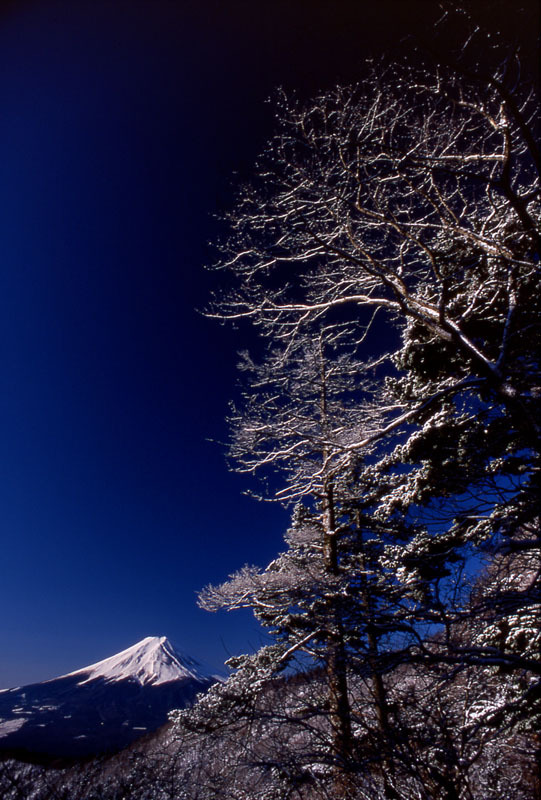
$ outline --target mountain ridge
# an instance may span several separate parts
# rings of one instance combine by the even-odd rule
[[[146,638],[121,652],[95,663],[53,679],[0,692],[0,752],[44,758],[79,758],[118,751],[167,722],[169,712],[175,708],[183,708],[193,703],[199,693],[206,691],[220,677],[216,674],[210,674],[204,666],[175,647],[165,636]]]

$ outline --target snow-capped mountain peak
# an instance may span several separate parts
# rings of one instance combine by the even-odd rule
[[[170,710],[188,707],[220,677],[210,675],[211,671],[173,646],[167,637],[146,638],[116,655],[54,679],[4,691],[0,695],[0,755],[21,750],[48,759],[83,757],[118,751],[142,736],[155,730],[166,723]]]
[[[142,685],[157,685],[176,680],[187,679],[206,681],[211,677],[198,662],[177,650],[166,637],[147,637],[129,648],[111,657],[61,677],[81,677],[79,684],[84,684],[99,678],[109,681],[128,679],[135,680]]]

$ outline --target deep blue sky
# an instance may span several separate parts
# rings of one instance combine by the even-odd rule
[[[264,102],[277,84],[307,94],[342,80],[355,80],[363,57],[393,47],[404,34],[424,23],[434,0],[387,0],[374,9],[374,2],[217,2],[82,0],[19,0],[0,11],[0,234],[0,521],[2,542],[0,576],[0,688],[46,679],[107,656],[148,635],[166,635],[191,654],[219,666],[228,654],[258,645],[260,633],[248,614],[210,615],[195,608],[195,592],[206,583],[219,581],[246,562],[265,564],[277,552],[288,516],[277,508],[242,497],[246,479],[227,473],[222,448],[206,440],[226,438],[224,417],[235,390],[235,352],[246,340],[195,313],[206,304],[214,277],[201,268],[215,257],[206,243],[220,232],[212,215],[231,206],[236,172],[245,177],[272,128],[272,108]]]

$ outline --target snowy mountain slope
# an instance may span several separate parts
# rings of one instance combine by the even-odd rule
[[[80,685],[98,678],[113,681],[132,678],[143,685],[149,684],[157,685],[174,680],[190,679],[203,681],[213,678],[211,674],[205,672],[203,665],[178,651],[166,637],[147,637],[131,647],[111,657],[61,677],[81,677]]]
[[[148,637],[133,646],[109,658],[55,679],[0,692],[0,751],[49,758],[74,758],[120,750],[141,736],[155,730],[166,722],[169,710],[190,705],[198,693],[205,691],[217,678],[195,660],[179,651],[164,637]]]

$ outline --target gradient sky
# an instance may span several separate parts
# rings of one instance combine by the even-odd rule
[[[195,592],[208,582],[218,582],[246,562],[264,565],[276,555],[289,516],[278,508],[242,497],[247,480],[227,472],[222,447],[207,440],[225,440],[228,402],[234,397],[236,350],[247,345],[243,335],[221,327],[195,312],[206,304],[214,277],[201,267],[215,258],[207,243],[220,233],[213,215],[231,206],[237,174],[245,177],[272,129],[273,110],[265,101],[278,84],[306,95],[339,82],[356,80],[364,57],[396,46],[406,33],[429,25],[434,0],[368,2],[334,3],[311,0],[210,1],[19,0],[0,11],[0,228],[1,232],[0,291],[0,688],[47,679],[108,656],[149,635],[166,635],[195,657],[219,666],[230,654],[259,646],[260,632],[248,613],[211,615],[196,609]]]

